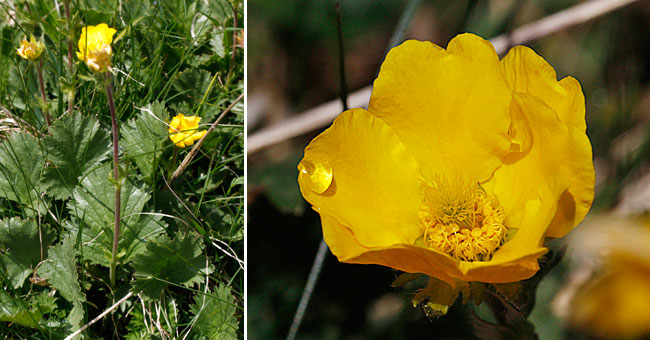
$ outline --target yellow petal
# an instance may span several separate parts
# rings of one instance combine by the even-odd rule
[[[590,206],[593,196],[593,180],[594,172],[591,154],[591,146],[586,135],[574,127],[561,121],[555,111],[537,98],[529,94],[513,93],[513,119],[521,120],[520,124],[527,127],[528,140],[525,144],[531,146],[522,153],[513,153],[504,160],[504,165],[495,172],[492,179],[483,185],[493,193],[504,208],[507,226],[511,228],[532,228],[525,223],[525,205],[530,201],[539,201],[543,206],[539,209],[546,214],[537,219],[542,224],[536,224],[542,235],[557,237],[564,235],[583,218]],[[552,221],[557,211],[560,217]]]
[[[590,208],[593,197],[594,174],[591,156],[591,146],[588,139],[584,133],[586,129],[585,118],[585,102],[579,81],[569,76],[557,82],[555,70],[541,57],[532,50],[524,46],[516,46],[509,51],[502,61],[502,67],[507,80],[513,91],[529,93],[540,100],[555,112],[559,120],[574,128],[569,130],[575,144],[569,147],[575,151],[573,163],[576,171],[573,176],[569,176],[570,184],[566,191],[562,194],[556,215],[546,235],[550,237],[562,237],[578,223],[583,220]]]
[[[365,246],[384,246],[399,243],[413,243],[415,239],[422,236],[423,230],[419,223],[418,210],[421,204],[420,186],[422,181],[418,165],[398,138],[384,122],[362,109],[353,109],[343,113],[336,119],[331,127],[313,140],[305,150],[304,158],[298,166],[301,192],[307,201],[311,203],[320,214],[335,215],[342,224],[353,230],[357,242]],[[331,168],[331,181],[324,192],[322,186],[322,180],[315,176],[311,168],[320,163]],[[334,254],[347,258],[347,254]]]
[[[170,134],[170,138],[174,144],[175,144],[179,147],[184,148],[186,145],[186,134],[184,133],[172,133],[174,134]]]
[[[79,52],[77,52],[77,56],[80,60],[85,61],[90,68],[96,72],[102,72],[110,67],[110,59],[112,52],[110,45],[112,42],[113,36],[117,31],[103,23],[96,26],[89,26],[83,27],[78,42]]]
[[[403,244],[397,244],[389,246],[375,246],[367,247],[360,244],[356,233],[341,223],[331,215],[320,212],[323,229],[323,236],[331,251],[341,262],[363,264],[378,264],[394,268],[405,272],[426,274],[444,281],[455,287],[456,281],[452,278],[462,276],[456,262],[448,256],[425,248]]]
[[[507,133],[510,123],[509,104],[511,100],[510,91],[503,77],[498,56],[489,42],[473,34],[461,34],[450,41],[447,51],[429,42],[407,41],[389,52],[374,85],[368,110],[386,122],[413,154],[427,177],[437,173],[463,174],[467,179],[481,181],[488,179],[510,149],[510,142]]]
[[[202,138],[208,132],[205,130],[200,130],[202,131],[197,131],[193,132],[192,137],[194,140],[198,140]]]
[[[183,120],[183,129],[189,130],[190,129],[197,129],[201,118],[197,116],[185,116]]]
[[[172,120],[169,125],[170,125],[168,131],[171,135],[173,133],[182,131],[181,127],[180,126],[182,119],[183,115],[181,114],[178,115],[172,118]]]
[[[582,132],[586,131],[585,114],[585,101],[579,82],[572,77],[567,77],[558,82],[554,68],[530,48],[523,46],[516,46],[511,49],[501,63],[503,71],[509,85],[514,92],[528,93],[540,99],[557,113],[560,120],[575,127]]]

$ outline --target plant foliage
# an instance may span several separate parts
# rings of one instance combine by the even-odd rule
[[[179,114],[200,116],[203,131],[243,93],[243,2],[239,0],[102,1],[96,0],[70,1],[70,18],[65,17],[64,1],[31,0],[24,2],[0,1],[0,240],[0,337],[19,339],[63,339],[109,309],[98,321],[86,329],[75,339],[240,339],[244,337],[241,322],[243,299],[243,126],[242,101],[206,138],[198,153],[172,182],[171,176],[192,148],[177,148],[170,140],[168,130],[170,118]],[[117,30],[111,45],[111,75],[95,74],[75,54],[82,26],[104,23]],[[46,46],[40,60],[30,62],[15,54],[21,39],[32,34]],[[118,128],[117,179],[114,173],[112,130],[107,85],[113,93]],[[120,232],[115,234],[115,204],[117,187],[120,191]],[[41,68],[46,100],[42,101],[37,69]],[[68,63],[68,38],[72,43],[72,69]],[[117,250],[113,253],[114,235],[118,235]],[[108,274],[115,263],[115,278]]]

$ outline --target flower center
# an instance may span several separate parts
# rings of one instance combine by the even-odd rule
[[[102,44],[101,49],[91,50],[88,51],[87,60],[88,65],[95,71],[103,71],[106,67],[110,66],[110,58],[112,51],[110,45],[106,44]]]
[[[425,185],[424,192],[424,205],[420,212],[420,219],[425,228],[424,235],[424,242],[428,247],[447,254],[458,260],[469,261],[489,261],[496,249],[505,242],[507,229],[503,223],[504,219],[499,205],[495,198],[489,196],[478,183],[465,183],[460,180],[454,183],[446,179],[437,179]]]

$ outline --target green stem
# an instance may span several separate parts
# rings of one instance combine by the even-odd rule
[[[115,209],[114,232],[114,236],[110,269],[109,277],[110,277],[111,286],[115,287],[115,273],[117,265],[117,258],[119,238],[120,228],[121,198],[121,179],[119,175],[118,162],[118,130],[116,113],[115,109],[112,89],[110,72],[106,72],[106,89],[110,112],[111,112],[113,141],[113,175],[115,182]]]
[[[47,101],[45,93],[44,84],[42,73],[42,69],[43,59],[41,59],[38,65],[37,70],[42,101],[42,109],[45,116],[47,128],[48,132],[49,132],[50,123],[50,119],[49,114],[47,110]]]

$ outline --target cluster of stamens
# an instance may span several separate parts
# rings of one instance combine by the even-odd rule
[[[504,225],[504,218],[496,200],[490,197],[478,184],[454,183],[444,180],[437,180],[425,186],[424,193],[424,206],[420,211],[420,218],[425,227],[424,242],[428,247],[447,254],[458,260],[469,261],[486,261],[490,259],[497,248],[505,242],[507,229]]]
[[[91,69],[98,72],[109,66],[110,66],[110,59],[112,51],[110,44],[102,44],[101,49],[88,51],[87,56],[87,63]]]

